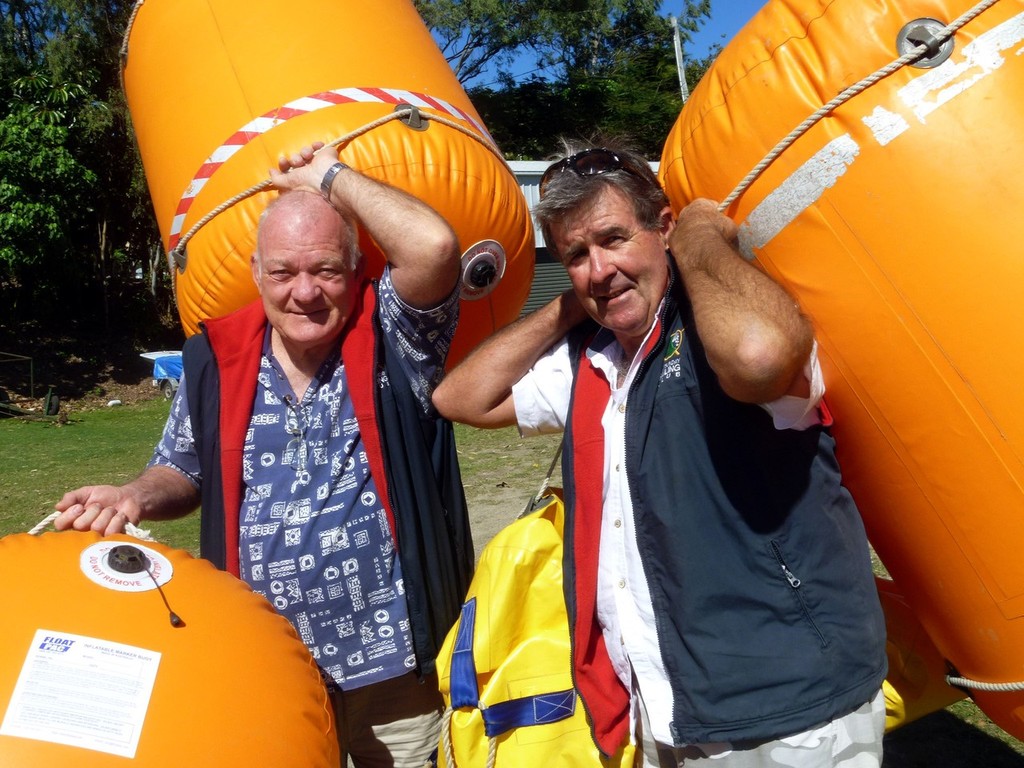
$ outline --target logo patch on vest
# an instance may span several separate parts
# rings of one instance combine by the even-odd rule
[[[680,356],[683,338],[684,329],[679,329],[670,333],[665,345],[665,354],[663,359],[666,361]]]
[[[681,352],[683,340],[684,329],[679,329],[672,332],[666,340],[663,359],[665,364],[662,369],[660,377],[660,381],[665,381],[674,378],[679,378],[682,374],[682,365]]]

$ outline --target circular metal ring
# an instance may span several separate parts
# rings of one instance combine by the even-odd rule
[[[928,49],[917,59],[911,62],[911,66],[919,68],[933,68],[938,66],[948,59],[955,47],[955,42],[952,36],[948,38],[940,44],[937,37],[947,26],[942,22],[933,18],[923,17],[907,23],[897,35],[896,48],[901,57],[923,45]]]

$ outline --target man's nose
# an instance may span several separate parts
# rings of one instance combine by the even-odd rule
[[[312,300],[318,297],[320,292],[320,287],[316,278],[312,275],[304,273],[299,273],[296,277],[293,286],[293,292],[297,299],[304,301]]]
[[[589,255],[592,280],[596,282],[600,281],[614,272],[614,266],[609,254],[600,248],[592,248]]]

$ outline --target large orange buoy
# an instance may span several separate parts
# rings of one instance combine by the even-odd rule
[[[409,0],[375,0],[371,2],[305,2],[295,6],[260,0],[148,0],[140,5],[127,35],[123,74],[125,91],[164,244],[175,259],[177,307],[187,335],[196,332],[200,321],[237,308],[258,296],[249,269],[258,216],[274,191],[261,192],[219,212],[226,203],[264,181],[279,156],[316,141],[339,143],[341,159],[370,176],[383,180],[428,202],[452,224],[465,251],[461,320],[449,360],[453,363],[490,332],[516,318],[529,292],[535,258],[532,227],[524,195],[465,93]],[[371,239],[361,239],[373,275],[379,275],[384,261]]]
[[[122,535],[102,537],[94,533],[62,532],[36,536],[21,534],[0,538],[0,579],[6,585],[3,640],[0,649],[0,765],[11,768],[67,765],[82,768],[108,766],[129,760],[133,766],[202,765],[248,768],[253,765],[336,768],[339,758],[331,705],[314,661],[290,624],[239,580],[180,550]]]
[[[722,200],[796,127],[841,93],[831,111],[783,149],[727,208],[741,227],[741,246],[797,296],[816,325],[844,475],[864,517],[868,535],[910,609],[977,703],[998,725],[1024,738],[1024,562],[1024,409],[1020,405],[1024,350],[1019,331],[1024,275],[1020,244],[1024,239],[1024,187],[1017,175],[1024,162],[1024,1],[1012,0],[773,0],[731,41],[685,105],[665,145],[660,171],[674,207],[699,196]],[[921,57],[849,93],[843,92],[907,52]],[[972,682],[1006,684],[1007,691],[985,690]]]

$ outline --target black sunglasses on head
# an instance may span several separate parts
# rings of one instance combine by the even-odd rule
[[[620,170],[647,181],[648,179],[635,170],[626,165],[620,156],[614,152],[605,148],[591,148],[577,153],[563,159],[550,166],[544,173],[541,179],[539,189],[541,197],[543,196],[550,181],[558,174],[569,169],[581,177],[588,177]]]

